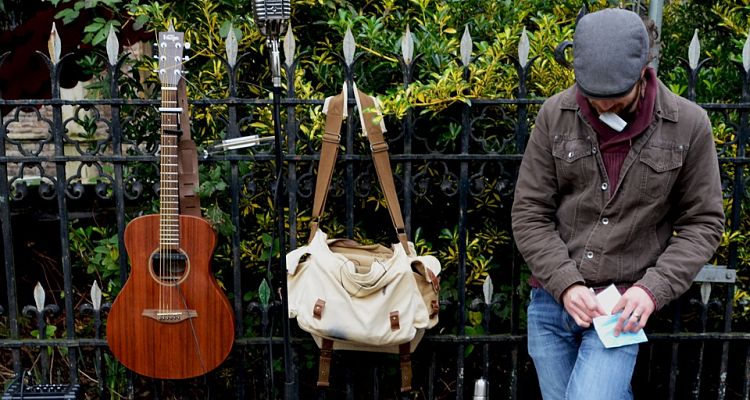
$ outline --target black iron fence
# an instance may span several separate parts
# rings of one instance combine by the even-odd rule
[[[0,352],[7,384],[80,384],[87,398],[350,398],[471,398],[476,378],[488,379],[490,398],[539,398],[536,377],[525,347],[526,270],[510,239],[492,255],[496,267],[488,268],[484,287],[466,287],[472,264],[473,225],[490,223],[509,233],[509,211],[516,171],[538,107],[544,99],[528,98],[526,88],[530,62],[520,51],[516,67],[520,85],[514,99],[478,99],[453,105],[433,117],[410,109],[400,121],[387,118],[388,138],[409,237],[423,234],[434,240],[443,229],[455,237],[455,261],[444,264],[443,278],[450,293],[443,295],[440,324],[429,333],[414,355],[414,392],[398,395],[398,361],[396,356],[339,352],[334,357],[330,389],[315,388],[318,350],[308,336],[291,324],[289,337],[282,327],[287,320],[275,289],[271,301],[244,297],[262,283],[247,279],[241,247],[254,221],[242,214],[242,203],[249,194],[274,189],[273,149],[257,148],[199,155],[203,169],[224,165],[229,222],[236,228],[223,240],[228,249],[222,276],[236,316],[235,346],[228,360],[217,370],[201,378],[176,382],[150,380],[127,372],[110,357],[103,333],[112,292],[87,282],[87,297],[77,296],[74,288],[95,276],[73,267],[70,237],[73,221],[110,224],[115,230],[116,267],[121,283],[128,277],[128,261],[122,238],[130,211],[155,200],[158,137],[131,129],[149,118],[156,121],[158,101],[120,97],[118,83],[123,58],[109,50],[109,98],[98,100],[67,100],[60,97],[60,56],[39,54],[49,65],[52,99],[0,100],[0,107],[13,108],[0,125],[0,220],[2,227],[5,294],[1,312]],[[664,310],[649,325],[649,343],[642,345],[633,385],[638,398],[750,399],[750,332],[733,329],[733,298],[741,248],[730,242],[726,266],[705,268],[690,293]],[[320,109],[324,101],[296,98],[293,79],[297,65],[293,47],[286,63],[286,91],[281,99],[288,248],[294,248],[307,229],[304,217],[311,206],[319,131],[304,135],[302,127],[316,122],[299,110]],[[351,100],[331,197],[340,213],[344,233],[352,237],[371,211],[375,180],[368,153],[364,150]],[[733,128],[734,136],[718,145],[728,207],[728,231],[738,231],[745,214],[746,175],[750,73],[744,69],[742,102],[734,104],[701,104],[713,118]],[[270,110],[271,100],[238,97],[236,53],[225,58],[230,97],[191,100],[192,112],[211,113],[225,124],[225,139],[251,134],[248,124],[262,110]],[[345,82],[354,82],[354,49],[345,45],[341,65]],[[410,84],[415,63],[410,53],[400,57],[404,85]],[[286,275],[271,258],[269,286],[279,288]],[[694,100],[698,64],[689,64],[689,98]],[[468,80],[471,49],[462,45],[463,77]],[[456,134],[450,142],[436,141],[431,133],[448,131],[451,125]],[[490,212],[477,214],[474,210],[491,200]],[[77,127],[87,124],[94,127],[89,133],[75,133]],[[375,221],[370,229],[390,231]],[[468,322],[481,316],[481,325]]]

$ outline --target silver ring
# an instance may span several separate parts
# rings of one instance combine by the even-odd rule
[[[640,319],[640,314],[634,313],[632,313],[631,316],[632,317],[636,318],[637,320]]]

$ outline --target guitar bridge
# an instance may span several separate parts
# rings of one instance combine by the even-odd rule
[[[146,317],[151,318],[160,322],[165,323],[178,323],[183,321],[189,318],[195,318],[198,316],[196,310],[171,310],[169,311],[153,309],[146,309],[142,311],[142,316]]]

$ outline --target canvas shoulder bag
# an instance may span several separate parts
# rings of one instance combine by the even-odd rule
[[[383,132],[383,126],[374,120],[379,114],[375,98],[361,92],[354,86],[353,90],[360,115],[363,133],[368,138],[377,174],[399,242],[390,246],[361,244],[351,239],[329,238],[319,227],[336,160],[340,138],[341,123],[345,115],[347,91],[346,86],[342,94],[327,99],[325,110],[327,117],[315,190],[310,237],[309,243],[286,254],[290,318],[296,318],[300,328],[310,333],[321,350],[319,368],[318,386],[328,386],[332,350],[346,350],[393,353],[401,355],[401,391],[411,390],[411,355],[426,330],[438,323],[438,302],[440,263],[433,255],[417,256],[413,243],[407,240]]]

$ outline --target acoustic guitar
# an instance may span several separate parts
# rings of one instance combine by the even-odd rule
[[[216,242],[215,232],[207,221],[199,217],[179,214],[178,151],[179,118],[182,111],[177,105],[177,84],[182,75],[183,35],[170,27],[169,31],[159,33],[159,78],[162,85],[160,159],[160,214],[137,217],[128,224],[124,234],[125,244],[131,263],[130,276],[112,306],[107,322],[107,339],[111,352],[124,366],[141,375],[162,379],[184,379],[206,374],[221,364],[229,354],[234,340],[234,320],[231,306],[210,270],[210,263]]]

